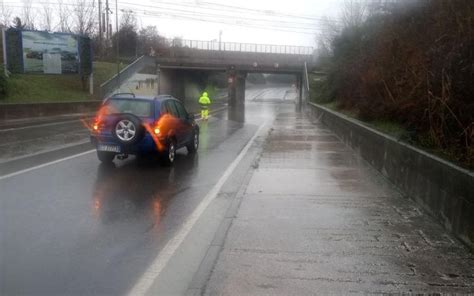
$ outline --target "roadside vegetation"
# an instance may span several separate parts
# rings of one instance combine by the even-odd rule
[[[319,68],[327,73],[326,77],[312,76],[312,100],[329,106],[364,121],[405,141],[428,150],[471,169],[474,167],[474,0],[415,0],[413,1],[382,1],[377,7],[363,7],[360,3],[355,7],[353,0],[346,8],[343,30],[333,30],[334,35],[320,37],[320,51]]]
[[[0,103],[23,103],[46,102],[55,102],[76,101],[100,99],[99,89],[101,84],[111,78],[117,71],[117,64],[108,62],[94,62],[94,95],[89,95],[88,86],[84,89],[79,75],[51,75],[29,74],[14,74],[7,78],[0,79],[1,85],[6,84],[8,89],[1,100],[0,98]]]

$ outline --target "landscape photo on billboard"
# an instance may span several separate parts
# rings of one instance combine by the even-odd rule
[[[24,73],[64,74],[69,73],[78,73],[79,67],[78,42],[76,36],[71,34],[56,33],[52,33],[37,31],[22,31],[22,43],[23,59]]]

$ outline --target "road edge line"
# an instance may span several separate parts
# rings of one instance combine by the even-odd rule
[[[132,296],[139,296],[144,295],[148,292],[155,281],[159,276],[168,263],[171,258],[176,252],[187,236],[198,220],[202,215],[209,205],[216,197],[224,184],[232,174],[235,169],[247,153],[253,143],[267,123],[265,121],[258,129],[236,158],[227,168],[221,177],[191,214],[177,233],[166,243],[165,247],[161,250],[147,269],[132,288],[127,295]]]

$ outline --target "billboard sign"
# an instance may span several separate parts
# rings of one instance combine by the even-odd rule
[[[22,31],[21,36],[23,60],[23,73],[30,73],[58,74],[75,73],[79,73],[79,52],[78,39],[76,35],[61,33],[53,33],[38,31]]]

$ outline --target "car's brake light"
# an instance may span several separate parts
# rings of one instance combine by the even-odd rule
[[[157,127],[154,128],[154,133],[157,135],[161,134],[160,133],[160,129]]]
[[[98,131],[100,128],[102,124],[100,118],[101,117],[96,117],[94,120],[94,122],[92,126],[92,127],[94,131]]]

